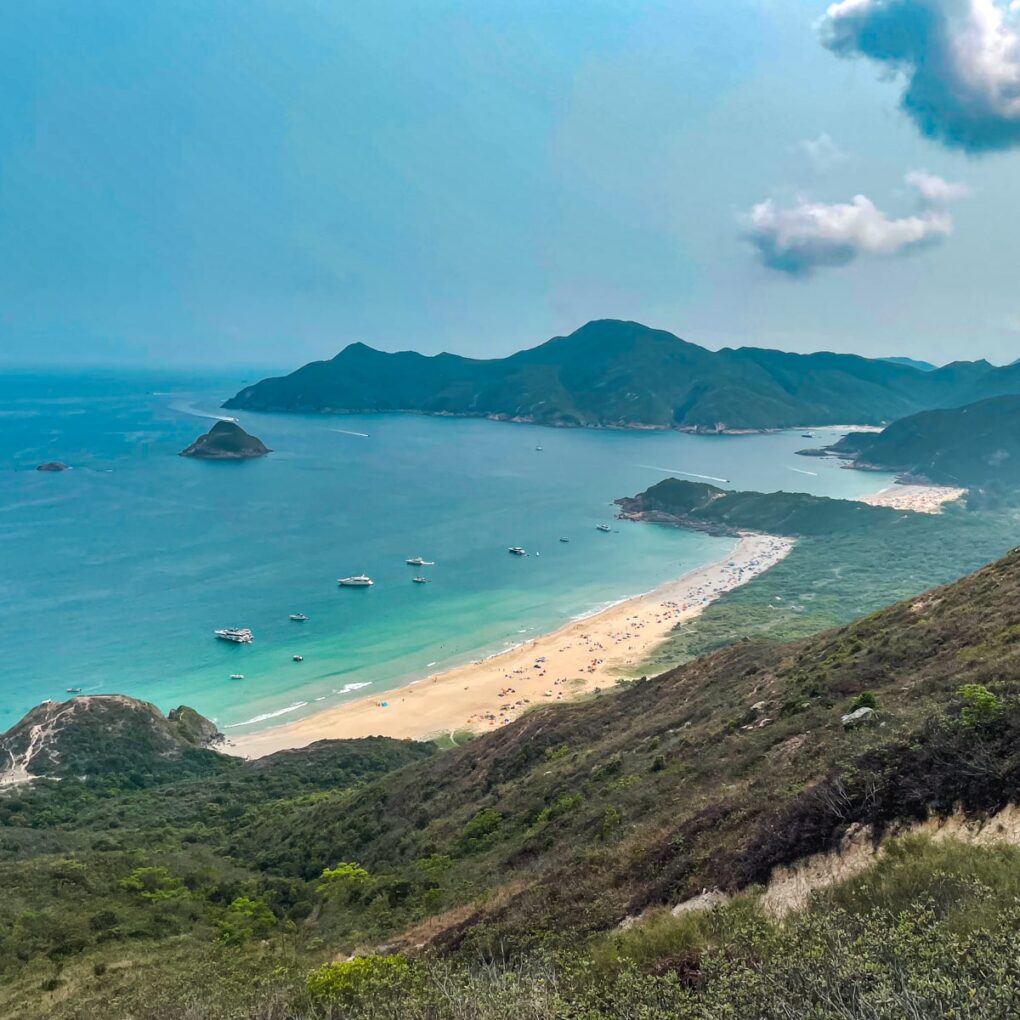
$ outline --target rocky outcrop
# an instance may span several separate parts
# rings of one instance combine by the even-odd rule
[[[70,466],[62,462],[53,461],[41,464],[37,466],[36,471],[45,472],[55,473],[70,470]]]
[[[178,454],[183,457],[218,460],[233,460],[259,458],[272,452],[260,439],[248,433],[235,422],[220,420],[206,433]]]

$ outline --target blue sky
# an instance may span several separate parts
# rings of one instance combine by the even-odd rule
[[[553,0],[375,0],[370,4],[297,0],[34,0],[5,6],[0,66],[0,361],[298,364],[359,340],[385,348],[501,355],[601,317],[634,318],[709,346],[740,345],[1004,361],[1020,356],[1020,157],[1009,107],[990,107],[967,135],[954,135],[944,105],[959,95],[952,67],[910,78],[910,67],[930,68],[923,46],[947,48],[930,27],[949,3],[984,18],[997,0],[844,0],[840,16],[819,27],[828,5],[802,0],[588,0],[583,4]],[[869,49],[872,24],[893,12],[919,52]],[[904,179],[916,171],[965,186],[946,200]]]

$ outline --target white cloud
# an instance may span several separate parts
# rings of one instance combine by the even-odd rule
[[[805,139],[798,143],[796,147],[799,151],[805,154],[817,171],[827,171],[849,160],[849,155],[837,145],[828,133],[824,132],[815,139]]]
[[[906,80],[901,104],[923,133],[949,146],[973,152],[997,150],[1020,145],[1020,3],[1001,0],[843,0],[830,5],[820,25],[824,45],[842,57],[866,56]]]
[[[942,206],[969,196],[971,192],[967,184],[948,182],[940,177],[923,170],[915,170],[906,174],[905,179],[906,183],[916,190],[922,201],[929,205],[936,206]]]
[[[968,193],[964,186],[950,183],[923,170],[906,174],[906,183],[917,193],[919,209],[914,214],[896,218],[888,216],[870,198],[859,194],[847,203],[828,204],[800,198],[794,206],[781,207],[772,198],[756,204],[745,218],[745,238],[756,248],[759,259],[766,267],[792,275],[806,276],[818,268],[847,265],[862,256],[897,257],[940,242],[952,233],[953,221],[946,205]]]

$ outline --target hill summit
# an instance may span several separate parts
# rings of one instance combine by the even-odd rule
[[[957,405],[1002,393],[1020,393],[1020,374],[979,362],[960,362],[927,372],[885,360],[833,353],[797,354],[754,348],[708,350],[669,333],[630,321],[596,320],[569,334],[501,359],[473,359],[447,353],[429,357],[413,352],[386,353],[356,342],[328,361],[311,363],[284,377],[267,379],[246,388],[225,403],[224,407],[263,411],[310,412],[360,412],[407,411],[431,414],[478,416],[556,426],[675,428],[703,432],[754,431],[788,427],[847,423],[879,424],[933,407]]]

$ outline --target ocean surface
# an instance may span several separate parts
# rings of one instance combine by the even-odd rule
[[[275,451],[263,460],[212,464],[175,455],[222,415],[218,404],[254,377],[94,371],[0,373],[0,730],[43,699],[63,699],[69,686],[87,693],[126,693],[168,708],[188,703],[234,735],[269,726],[493,653],[729,554],[733,541],[664,527],[614,522],[613,498],[634,494],[668,475],[703,478],[731,488],[803,491],[848,498],[877,490],[892,478],[843,470],[833,462],[795,457],[806,444],[799,432],[763,436],[703,437],[664,432],[561,430],[470,420],[393,415],[319,417],[236,413],[236,419]],[[252,627],[255,643],[236,647],[213,639],[215,627]],[[340,590],[335,579],[364,571],[377,581],[369,590]],[[74,470],[53,475],[35,471],[37,463],[66,461]],[[418,554],[437,565],[419,570],[403,562]],[[527,548],[526,559],[507,555],[510,544]],[[410,582],[419,571],[432,579],[427,586]],[[310,617],[305,624],[287,619],[298,611]],[[595,530],[602,521],[614,525],[610,535]]]

